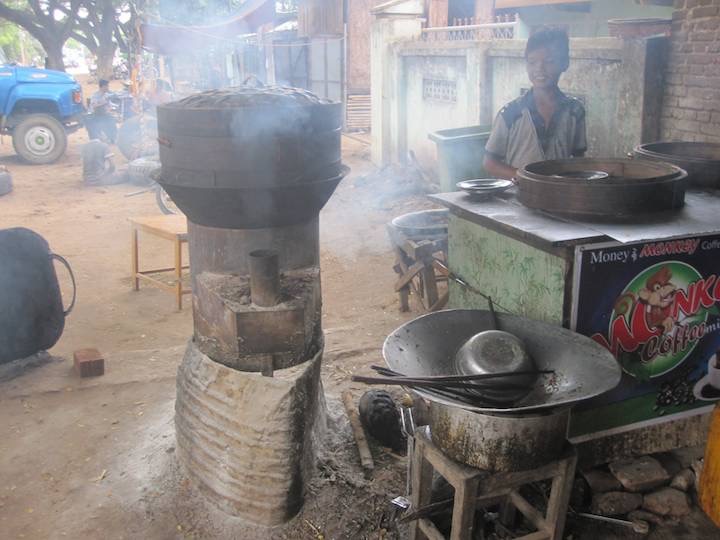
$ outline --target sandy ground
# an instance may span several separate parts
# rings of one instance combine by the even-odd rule
[[[304,511],[287,526],[272,531],[255,529],[208,506],[189,485],[176,464],[173,419],[176,368],[191,330],[191,309],[176,312],[171,294],[148,286],[134,293],[129,280],[130,253],[128,217],[159,214],[151,193],[126,197],[139,188],[126,185],[99,188],[82,186],[79,147],[86,140],[83,131],[73,135],[67,155],[57,164],[41,168],[19,164],[6,137],[0,145],[0,161],[12,171],[16,190],[0,200],[0,227],[26,226],[45,236],[54,251],[68,258],[78,279],[78,300],[61,339],[48,358],[28,367],[0,370],[0,539],[57,539],[283,538],[288,539],[397,538],[388,500],[404,492],[405,459],[375,447],[377,467],[370,479],[363,477],[338,397],[347,387],[359,395],[363,388],[349,381],[350,374],[369,371],[368,365],[379,362],[383,338],[399,324],[417,314],[400,314],[393,286],[392,258],[384,227],[393,216],[429,205],[406,184],[398,185],[371,173],[367,145],[344,137],[344,161],[353,168],[321,214],[322,267],[326,340],[323,375],[334,436],[321,453],[318,473],[310,488]],[[97,346],[106,356],[106,376],[81,381],[71,371],[72,350]],[[657,532],[653,538],[712,538],[701,515],[676,528]],[[141,239],[141,261],[166,267],[173,253],[166,242]],[[574,538],[619,538],[594,527],[574,533]],[[69,281],[59,269],[63,290],[69,292]]]
[[[175,499],[183,482],[172,458],[174,436],[172,423],[175,370],[192,329],[191,310],[175,311],[172,294],[144,285],[138,293],[131,290],[129,217],[159,214],[152,192],[128,198],[136,186],[83,187],[79,149],[86,139],[83,131],[72,135],[68,154],[54,166],[24,166],[15,157],[8,137],[0,144],[0,160],[13,174],[15,191],[0,199],[0,228],[24,225],[47,238],[53,250],[69,259],[78,281],[78,302],[48,363],[16,372],[4,371],[0,383],[0,477],[0,538],[104,538],[263,537],[264,533],[228,537],[227,518],[218,514],[215,526],[204,511],[196,514],[200,501],[190,509]],[[353,170],[324,210],[321,218],[324,319],[327,345],[323,377],[332,409],[333,397],[349,386],[349,375],[379,361],[381,344],[386,334],[412,315],[399,315],[385,223],[395,215],[428,204],[417,197],[384,193],[385,187],[362,179],[372,168],[367,160],[368,145],[345,138],[344,157]],[[78,380],[71,371],[72,351],[85,347],[98,347],[107,357],[107,375],[93,380]],[[355,523],[320,511],[320,518],[296,519],[299,537],[316,538],[313,527],[344,529],[337,537],[353,537],[354,528],[376,530],[378,524]],[[141,262],[155,266],[168,266],[172,256],[170,243],[141,237]],[[404,465],[389,457],[390,468],[378,476],[392,476],[401,494]],[[365,497],[372,493],[358,469],[349,475]],[[329,497],[333,499],[333,484],[349,487],[332,471],[328,473]],[[57,269],[66,298],[72,289],[62,269]],[[386,508],[388,492],[379,490],[380,517]],[[357,460],[352,454],[340,461]],[[318,508],[326,506],[322,496]]]

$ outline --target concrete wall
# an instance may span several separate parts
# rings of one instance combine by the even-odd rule
[[[608,19],[619,18],[670,18],[672,14],[672,7],[648,5],[641,5],[632,0],[596,0],[586,4],[549,5],[502,10],[498,13],[519,13],[521,20],[531,29],[538,26],[549,25],[556,25],[567,27],[569,35],[573,37],[606,37],[610,35],[607,24]]]
[[[663,72],[654,67],[657,63],[663,65],[665,54],[665,41],[662,37],[646,40],[622,40],[611,38],[592,39],[573,39],[571,43],[571,60],[569,69],[560,79],[560,88],[565,92],[581,100],[585,103],[588,145],[588,156],[599,157],[623,157],[638,143],[651,141],[657,133],[657,111],[661,98],[657,76]],[[496,112],[507,102],[521,95],[521,91],[530,87],[525,68],[524,53],[524,42],[498,42],[489,52],[488,66],[492,82],[492,110]]]
[[[525,40],[498,40],[491,42],[420,42],[416,40],[399,42],[389,49],[396,57],[383,60],[386,67],[395,71],[387,76],[396,82],[381,98],[395,114],[394,118],[385,116],[375,109],[376,98],[373,94],[374,113],[373,154],[378,164],[404,160],[411,149],[422,164],[432,170],[436,164],[435,144],[428,140],[428,134],[436,130],[490,123],[503,105],[521,94],[521,90],[529,88],[524,59]],[[561,80],[561,88],[572,95],[582,98],[586,105],[589,149],[589,155],[600,157],[622,157],[639,143],[657,140],[662,75],[666,40],[659,38],[644,40],[623,40],[612,38],[573,39],[571,45],[571,67]],[[426,80],[450,81],[456,87],[456,99],[451,102],[428,98],[422,91]],[[378,128],[383,130],[382,142],[375,132]]]
[[[661,136],[666,140],[676,140],[720,143],[720,53],[720,0],[676,0],[671,41],[671,49],[667,70],[667,81],[663,103]]]

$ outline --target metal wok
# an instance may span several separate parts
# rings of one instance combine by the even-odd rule
[[[539,376],[532,389],[526,396],[509,408],[481,406],[444,396],[431,389],[413,389],[417,393],[432,401],[465,409],[473,412],[516,414],[569,405],[596,396],[612,389],[619,383],[622,369],[609,351],[589,338],[558,326],[508,314],[498,313],[499,329],[513,334],[523,340],[527,351],[539,369],[553,369],[554,373]],[[409,376],[458,375],[455,359],[458,350],[473,334],[494,328],[490,311],[480,310],[446,310],[425,315],[403,325],[386,338],[383,348],[384,359],[391,369]]]

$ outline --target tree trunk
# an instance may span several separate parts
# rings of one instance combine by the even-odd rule
[[[105,46],[101,45],[98,49],[97,56],[97,73],[99,79],[111,80],[113,73],[113,61],[116,48],[115,43],[110,46]]]
[[[62,49],[64,43],[60,42],[45,42],[41,43],[46,53],[45,67],[48,69],[52,69],[61,71],[65,71]]]

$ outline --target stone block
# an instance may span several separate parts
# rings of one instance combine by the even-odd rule
[[[653,454],[652,457],[658,461],[671,478],[680,472],[683,468],[682,464],[679,462],[671,452],[665,452],[661,453]]]
[[[654,524],[660,526],[665,525],[665,520],[663,517],[648,511],[640,510],[634,510],[628,514],[627,518],[630,520],[638,520],[643,521]]]
[[[589,485],[593,493],[603,493],[611,491],[617,491],[622,489],[622,485],[613,475],[606,471],[598,469],[594,469],[581,473]]]
[[[630,493],[618,491],[612,491],[610,492],[597,494],[593,496],[591,507],[591,512],[606,516],[611,516],[624,515],[640,507],[643,502],[643,496],[637,493]]]
[[[705,445],[697,446],[674,449],[670,452],[673,456],[680,464],[682,468],[690,468],[695,461],[704,457],[705,449]]]
[[[82,378],[100,376],[104,374],[104,359],[100,352],[94,348],[79,349],[73,353],[74,363],[74,368],[77,374]]]
[[[315,444],[322,432],[325,416],[325,403],[320,380],[321,352],[309,361],[291,368],[275,371],[273,377],[234,370],[214,361],[203,354],[192,341],[178,370],[175,415],[177,448],[176,453],[188,476],[206,498],[227,513],[258,525],[273,526],[286,522],[301,509],[306,485],[314,468]]]
[[[281,278],[281,303],[271,307],[260,307],[251,303],[248,276],[227,275],[204,272],[196,276],[193,300],[194,336],[200,350],[215,360],[233,368],[245,371],[262,371],[268,362],[272,362],[275,369],[283,369],[305,361],[314,355],[321,330],[321,304],[319,268],[285,272]]]
[[[631,492],[646,492],[669,482],[670,477],[659,462],[655,459],[649,456],[644,456],[639,458],[612,462],[609,466],[612,473],[619,481],[625,489]]]
[[[674,476],[669,486],[684,492],[688,492],[695,484],[695,476],[694,472],[690,469],[683,469]]]
[[[691,509],[687,495],[681,491],[668,487],[645,495],[642,504],[643,509],[647,510],[656,514],[663,516],[675,517],[675,518],[684,516],[690,513]]]

